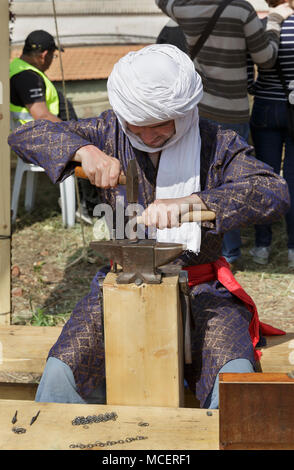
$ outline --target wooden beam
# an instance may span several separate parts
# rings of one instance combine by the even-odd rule
[[[7,400],[0,400],[0,450],[69,450],[71,445],[78,444],[97,444],[91,449],[96,450],[111,451],[122,450],[126,451],[138,449],[149,450],[191,450],[217,450],[219,445],[218,416],[218,410],[214,410],[208,414],[206,410],[183,408],[182,409],[165,407],[137,407],[110,405],[100,405],[41,403],[29,401]],[[89,416],[103,414],[113,412],[117,414],[116,420],[90,424],[85,427],[81,425],[72,426],[72,421],[78,416]],[[15,434],[12,430],[13,425],[11,421],[17,409],[17,421],[14,426],[26,428],[26,434]],[[34,424],[30,426],[31,419],[40,409],[40,414]],[[129,440],[138,436],[145,439]],[[105,445],[100,447],[97,440]]]
[[[220,398],[220,448],[226,450],[294,450],[294,379],[285,374],[265,373],[237,374],[220,374],[219,388]]]
[[[0,3],[0,325],[10,324],[11,308],[10,275],[10,260],[11,242],[10,235],[11,231],[10,220],[10,152],[7,140],[9,134],[10,122],[9,99],[10,95],[9,82],[9,14],[8,1],[4,1]]]
[[[262,372],[270,373],[271,372],[289,372],[294,370],[294,333],[287,333],[286,335],[276,336],[270,336],[266,337],[267,346],[261,349],[262,354],[260,362]]]
[[[116,284],[116,273],[108,273],[103,285],[104,309],[105,351],[107,404],[165,406],[183,406],[183,361],[182,328],[179,299],[178,276],[172,276],[164,278],[162,284],[143,284],[139,286],[132,284]]]
[[[61,332],[61,327],[41,327],[29,326],[12,325],[8,326],[0,326],[0,372],[8,371],[41,374],[43,370],[49,350],[56,341]],[[267,347],[262,349],[261,366],[263,372],[291,372],[294,368],[294,333],[288,333],[283,336],[273,336],[267,338]]]
[[[38,385],[37,383],[30,383],[0,382],[0,400],[27,400],[34,401]]]
[[[10,371],[13,372],[25,372],[29,373],[42,374],[48,353],[50,349],[56,341],[61,331],[61,327],[36,327],[12,325],[8,327],[4,326],[0,327],[0,372]]]

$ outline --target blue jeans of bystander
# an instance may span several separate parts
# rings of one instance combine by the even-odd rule
[[[287,182],[289,189],[291,201],[291,207],[286,216],[286,220],[288,240],[288,249],[294,249],[294,141],[289,135],[287,129],[287,110],[285,101],[281,101],[255,98],[250,123],[252,139],[255,147],[256,157],[273,168],[276,173],[280,175],[281,167],[283,166],[283,176]],[[272,231],[270,225],[255,225],[255,243],[257,247],[269,247],[272,240]],[[282,166],[283,145],[285,149],[283,165]]]

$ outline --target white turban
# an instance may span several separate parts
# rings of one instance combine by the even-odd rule
[[[116,63],[110,76],[107,84],[110,103],[115,113],[129,123],[137,126],[154,124],[156,122],[185,117],[188,112],[194,110],[202,96],[202,84],[200,76],[196,72],[193,63],[188,56],[175,46],[166,44],[148,46],[136,52],[130,52]]]
[[[116,63],[107,83],[109,101],[124,131],[128,136],[132,145],[140,150],[151,153],[161,150],[161,154],[156,183],[156,199],[184,197],[200,190],[200,156],[201,142],[198,122],[199,122],[197,105],[202,97],[203,91],[201,78],[195,70],[193,63],[187,55],[175,46],[167,44],[155,44],[134,52],[130,52]],[[176,132],[162,147],[152,148],[143,143],[140,138],[127,129],[127,123],[138,126],[146,126],[174,119]],[[181,227],[157,231],[157,239],[161,241],[185,243],[188,249],[198,253],[200,246],[200,225],[196,223],[185,223]]]

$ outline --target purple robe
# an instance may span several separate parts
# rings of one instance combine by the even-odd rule
[[[233,131],[226,131],[200,118],[201,150],[201,190],[198,194],[208,208],[216,213],[216,222],[202,222],[201,250],[198,255],[186,251],[174,262],[183,266],[195,265],[212,262],[221,257],[222,233],[251,224],[269,224],[280,219],[289,208],[289,194],[286,182],[269,167],[254,157],[252,148]],[[53,123],[43,120],[27,123],[10,135],[9,144],[16,153],[26,161],[41,165],[54,183],[60,182],[74,171],[75,163],[71,161],[78,148],[92,143],[109,155],[119,159],[125,173],[129,159],[136,158],[139,177],[139,203],[146,208],[154,199],[156,176],[156,170],[147,154],[132,147],[113,112],[109,110],[95,118],[69,122]],[[254,363],[254,352],[248,329],[252,315],[241,302],[217,281],[209,281],[194,287],[190,291],[192,318],[194,325],[192,332],[192,364],[185,367],[185,378],[203,406],[213,386],[217,373],[224,364],[234,359],[245,358]],[[102,288],[103,280],[110,267],[105,267],[92,281],[89,294],[77,304],[57,341],[48,353],[69,365],[73,372],[80,396],[87,397],[105,376]],[[99,190],[100,198],[114,209],[116,194],[125,195],[122,186],[115,189]]]

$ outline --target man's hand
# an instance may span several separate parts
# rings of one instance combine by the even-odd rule
[[[159,199],[147,207],[140,218],[146,226],[154,226],[159,229],[178,227],[180,224],[181,217],[188,212],[193,211],[201,213],[201,210],[208,210],[205,205],[197,195],[191,195],[183,198],[167,199]]]
[[[286,19],[291,15],[292,15],[294,11],[293,10],[287,2],[284,3],[279,5],[275,7],[269,8],[269,11],[268,20],[274,19],[278,21],[278,22],[282,22]]]
[[[80,162],[85,173],[92,184],[98,187],[106,189],[111,187],[115,187],[118,183],[118,179],[121,172],[120,163],[118,159],[109,156],[93,145],[86,145],[78,150],[73,158],[74,161]]]

